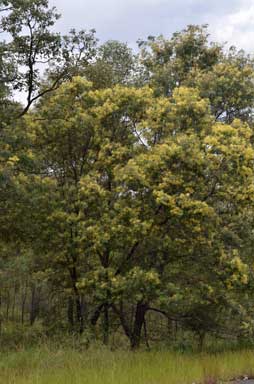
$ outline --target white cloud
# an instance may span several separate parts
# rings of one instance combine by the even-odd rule
[[[134,46],[135,42],[138,38],[145,38],[149,35],[157,35],[161,33],[168,37],[174,32],[182,29],[188,24],[210,24],[211,38],[216,41],[227,42],[231,45],[235,45],[239,48],[243,48],[249,52],[254,51],[254,0],[135,0],[94,0],[90,1],[80,0],[50,0],[50,4],[56,6],[62,14],[62,18],[57,24],[57,28],[66,33],[72,26],[77,29],[86,28],[95,28],[101,41],[109,39],[117,39],[128,42]]]
[[[217,20],[213,17],[210,23],[212,32],[212,37],[222,42],[226,42],[231,45],[235,45],[236,47],[240,49],[242,48],[250,53],[254,53],[254,5],[253,0],[249,1],[240,1],[238,10],[227,14]]]

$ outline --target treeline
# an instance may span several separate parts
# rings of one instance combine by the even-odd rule
[[[190,26],[169,38],[153,37],[138,42],[138,53],[134,53],[126,44],[115,41],[99,44],[94,31],[72,31],[66,37],[54,32],[52,28],[59,17],[56,10],[49,8],[47,0],[1,0],[1,31],[4,38],[0,44],[0,265],[0,340],[4,340],[8,328],[15,334],[21,323],[23,332],[31,326],[40,328],[41,333],[49,336],[66,332],[108,344],[127,339],[134,350],[143,342],[148,346],[162,340],[173,341],[180,330],[197,337],[201,346],[206,335],[252,340],[253,334],[254,152],[254,61],[245,52],[210,42],[206,26]],[[23,94],[24,103],[17,102]]]

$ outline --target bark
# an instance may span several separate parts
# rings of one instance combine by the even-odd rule
[[[9,315],[10,301],[10,297],[9,290],[7,290],[7,294],[6,305],[6,317],[7,323],[9,319]]]
[[[98,306],[91,317],[90,321],[91,323],[91,325],[95,326],[101,314],[101,312],[104,306],[104,304],[100,304],[102,305]]]
[[[136,308],[133,330],[131,340],[131,349],[135,350],[139,348],[141,340],[142,329],[145,321],[145,316],[147,309],[148,311],[148,306],[147,304],[142,302],[138,302]]]
[[[117,305],[112,304],[112,307],[114,311],[118,316],[120,320],[123,329],[130,342],[131,349],[134,350],[138,349],[141,343],[142,329],[144,326],[147,347],[149,348],[149,345],[147,337],[147,331],[145,325],[145,315],[149,308],[147,304],[142,302],[137,302],[136,307],[134,322],[133,327],[129,325],[127,320],[123,309],[123,305],[121,304],[119,309],[115,306]]]
[[[144,333],[146,345],[149,350],[150,348],[148,336],[146,321],[145,316],[144,319]]]
[[[71,333],[74,329],[74,306],[73,297],[70,296],[68,299],[68,303],[67,312],[68,321],[70,328]]]
[[[109,308],[108,304],[106,304],[104,305],[103,322],[103,343],[104,345],[108,345],[109,339]]]
[[[80,296],[78,292],[77,288],[73,291],[75,291],[75,297],[76,309],[76,313],[77,325],[79,334],[82,334],[84,330],[84,321],[82,308]]]
[[[34,323],[39,313],[40,305],[40,289],[37,289],[35,285],[33,285],[32,288],[31,296],[30,315],[30,325],[32,326]]]
[[[17,288],[16,283],[14,284],[13,295],[12,310],[12,321],[16,320],[15,319],[15,312],[16,300],[16,296]]]
[[[75,305],[76,319],[76,327],[79,334],[82,334],[84,330],[84,320],[82,304],[81,300],[81,296],[77,287],[78,278],[77,273],[76,267],[75,266],[71,268],[70,267],[69,271],[71,279]]]
[[[199,340],[198,344],[199,350],[202,351],[203,349],[205,338],[206,334],[205,331],[200,331],[198,334],[198,342]]]
[[[2,320],[3,322],[2,313],[2,296],[0,292],[0,337],[2,334]]]
[[[131,340],[132,336],[132,333],[131,328],[128,323],[125,315],[123,310],[123,306],[121,302],[120,309],[117,308],[116,305],[112,304],[112,307],[114,311],[118,316],[120,320],[122,327],[128,339]]]
[[[25,286],[25,290],[22,294],[21,309],[21,323],[24,324],[25,311],[25,307],[27,296],[27,285]]]

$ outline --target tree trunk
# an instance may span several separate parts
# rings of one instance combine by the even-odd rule
[[[2,334],[2,323],[3,319],[2,308],[2,296],[0,292],[0,337]]]
[[[84,330],[84,322],[82,308],[79,292],[78,294],[78,291],[76,287],[75,294],[76,312],[77,323],[78,329],[79,334],[82,334]]]
[[[135,349],[139,348],[141,339],[142,328],[144,324],[145,320],[145,315],[148,308],[147,304],[140,302],[138,304],[137,302],[135,317],[132,335],[131,338],[131,349],[135,350]]]
[[[9,289],[7,289],[7,293],[6,304],[6,320],[8,323],[9,319],[9,312],[10,302],[10,298]]]
[[[70,328],[70,332],[73,332],[74,328],[74,305],[73,298],[71,295],[68,299],[68,304],[67,313],[68,321]]]
[[[34,323],[36,319],[39,312],[39,298],[37,290],[35,285],[32,286],[31,298],[30,315],[30,325],[32,326]]]
[[[104,345],[108,345],[109,339],[109,311],[108,304],[105,304],[103,314],[104,314],[103,319],[103,343]]]
[[[24,324],[25,311],[25,307],[27,296],[27,283],[25,286],[25,291],[22,292],[21,307],[21,323]]]
[[[75,266],[70,269],[69,270],[70,275],[72,284],[72,286],[74,297],[76,312],[76,318],[77,330],[79,334],[82,334],[84,330],[84,320],[82,304],[81,300],[81,296],[77,287],[78,278],[77,273],[76,267]]]
[[[11,317],[13,322],[15,319],[15,311],[16,301],[16,297],[17,287],[15,282],[13,290],[13,295],[12,310],[12,315]]]
[[[98,306],[92,315],[90,319],[90,322],[92,326],[95,326],[96,325],[101,314],[101,312],[104,306],[104,304],[102,304]]]
[[[112,304],[112,307],[114,311],[119,317],[121,324],[126,335],[130,341],[130,345],[132,350],[138,349],[140,345],[141,339],[142,329],[144,325],[145,321],[145,315],[147,311],[149,308],[147,304],[142,302],[138,302],[136,306],[136,310],[135,315],[133,327],[129,325],[124,312],[123,307],[123,303],[120,303],[120,307],[119,309],[115,306],[117,305]]]
[[[202,351],[203,350],[204,342],[206,334],[205,331],[201,331],[199,332],[198,333],[198,346],[200,351]]]

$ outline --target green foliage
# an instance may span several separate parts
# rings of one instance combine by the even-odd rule
[[[1,268],[0,325],[21,323],[21,328],[38,323],[50,335],[58,331],[87,335],[87,344],[93,338],[102,338],[106,345],[119,331],[127,337],[132,348],[137,348],[143,340],[148,347],[150,340],[162,337],[168,328],[167,338],[172,339],[176,325],[183,332],[192,332],[202,345],[206,334],[224,335],[226,331],[242,339],[253,335],[253,203],[254,199],[253,96],[253,60],[243,53],[230,49],[227,53],[220,45],[209,43],[206,26],[190,26],[168,39],[151,37],[140,43],[141,53],[135,56],[127,45],[116,41],[109,41],[98,47],[94,30],[77,32],[73,30],[66,37],[51,31],[58,16],[55,9],[49,9],[47,0],[32,1],[2,1],[2,29],[9,34],[10,41],[0,43],[0,68],[6,68],[0,87],[1,114],[0,171],[0,262]],[[26,92],[26,106],[15,103],[10,98],[13,89]],[[46,65],[43,79],[38,66],[41,61]],[[156,323],[160,317],[165,331]]]

